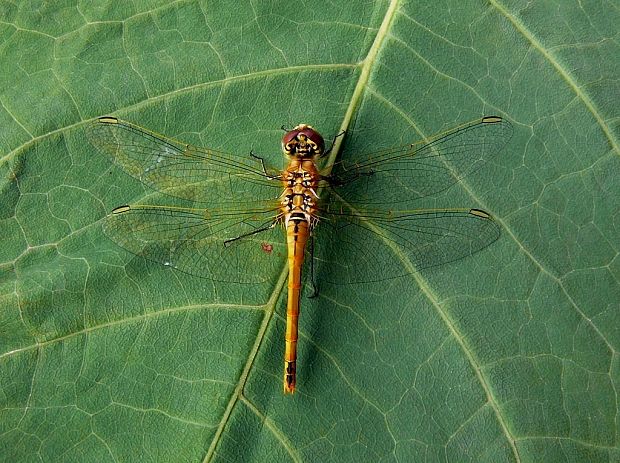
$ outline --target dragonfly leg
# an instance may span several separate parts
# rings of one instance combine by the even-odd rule
[[[334,187],[344,186],[345,184],[358,179],[362,177],[366,177],[371,176],[375,174],[375,172],[371,170],[364,172],[358,172],[348,177],[344,176],[340,176],[332,174],[328,175],[321,175],[319,179],[324,180],[330,185]]]
[[[333,174],[329,174],[331,175],[322,175],[320,176],[320,180],[322,180],[326,181],[329,185],[334,187],[341,186],[345,183],[337,176]]]
[[[231,245],[234,242],[248,237],[273,228],[276,226],[277,222],[274,221],[268,225],[257,229],[252,231],[224,241],[224,246],[227,247]]]
[[[260,162],[264,175],[268,178],[273,180],[275,179],[279,179],[281,175],[275,175],[269,174],[266,168],[263,158],[255,154],[255,153],[252,149],[250,152],[250,156],[255,159],[256,159]]]
[[[310,244],[309,242],[310,264],[310,284],[312,292],[307,298],[313,298],[319,295],[319,291],[315,281],[314,262],[314,236],[311,234],[309,238]]]
[[[331,145],[324,153],[320,155],[321,158],[326,156],[329,155],[333,148],[337,139],[338,138],[344,135],[346,132],[347,131],[343,130],[341,132],[334,136],[334,137],[331,142]]]

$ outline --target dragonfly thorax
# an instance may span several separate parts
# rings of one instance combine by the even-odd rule
[[[281,196],[281,212],[286,226],[288,226],[290,220],[297,221],[305,221],[312,227],[317,221],[316,217],[318,196],[316,190],[318,184],[319,174],[313,161],[306,159],[293,158],[287,168],[282,175],[282,180],[285,188]]]

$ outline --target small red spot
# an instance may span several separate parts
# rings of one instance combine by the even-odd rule
[[[273,245],[266,243],[263,242],[261,245],[262,250],[266,253],[269,254],[273,251]]]

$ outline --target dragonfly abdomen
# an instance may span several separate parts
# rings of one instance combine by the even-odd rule
[[[286,230],[287,234],[288,264],[289,268],[288,287],[287,312],[285,342],[284,375],[283,384],[285,393],[292,393],[295,391],[296,378],[296,366],[298,331],[298,321],[300,309],[301,284],[301,273],[304,257],[305,248],[309,234],[309,224],[306,220],[295,217],[291,217]]]

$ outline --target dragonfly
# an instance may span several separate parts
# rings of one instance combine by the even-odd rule
[[[298,326],[302,288],[302,273],[310,273],[310,285],[316,294],[315,273],[335,284],[351,284],[387,280],[471,256],[497,240],[502,229],[490,214],[478,208],[414,208],[411,204],[445,190],[470,173],[479,169],[503,148],[512,135],[512,125],[499,115],[482,117],[423,140],[371,153],[351,161],[342,160],[324,168],[319,167],[328,154],[323,136],[312,125],[300,124],[285,132],[280,143],[288,164],[281,170],[268,167],[263,159],[252,152],[245,156],[191,145],[156,133],[112,116],[97,118],[86,128],[89,141],[127,173],[175,202],[167,205],[156,203],[162,195],[139,204],[123,205],[112,210],[103,220],[104,233],[120,246],[133,254],[182,272],[215,281],[257,285],[267,284],[288,265],[288,284],[283,381],[284,394],[292,393],[296,390]]]

